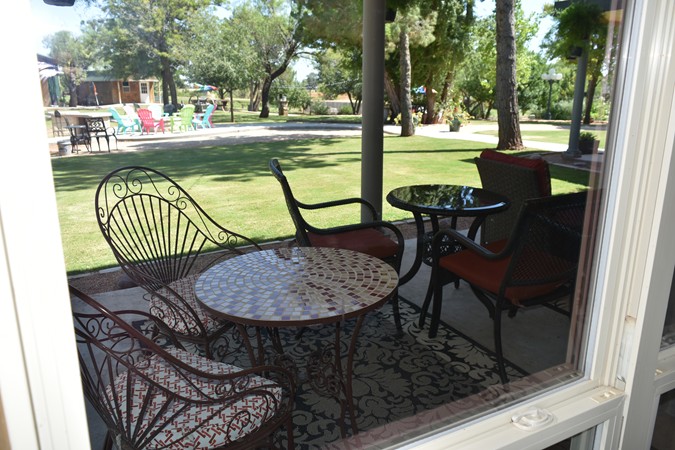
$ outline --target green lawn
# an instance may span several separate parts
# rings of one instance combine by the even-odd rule
[[[55,158],[52,162],[66,265],[70,275],[116,265],[113,257],[98,228],[94,211],[94,194],[99,181],[109,171],[125,165],[141,165],[154,168],[172,177],[188,191],[216,221],[259,242],[289,237],[294,233],[280,187],[268,171],[268,160],[273,157],[278,157],[298,199],[308,203],[360,195],[361,138],[340,138],[261,143],[215,147],[102,154],[87,157]],[[473,142],[415,137],[409,138],[385,137],[384,197],[389,190],[402,185],[435,183],[481,185],[472,159],[485,148]],[[554,194],[583,189],[588,181],[588,174],[582,171],[551,166]],[[320,226],[359,220],[359,210],[345,208],[311,218]],[[387,221],[409,218],[409,213],[392,208],[384,199],[383,216]]]
[[[521,136],[523,140],[528,140],[532,141],[556,143],[561,144],[569,144],[569,129],[562,129],[560,130],[538,130],[534,131],[530,130],[521,130]],[[606,135],[606,130],[589,130],[596,134],[596,138],[600,141],[599,145],[600,149],[605,147]],[[481,131],[475,134],[483,134],[498,137],[498,131]],[[582,131],[586,131],[586,129],[582,129]]]

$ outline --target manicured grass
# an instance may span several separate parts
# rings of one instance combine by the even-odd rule
[[[360,195],[361,138],[342,138],[271,142],[213,147],[102,154],[91,156],[54,159],[52,163],[66,265],[70,274],[90,271],[116,265],[113,257],[98,228],[94,210],[94,198],[96,187],[105,174],[118,167],[129,165],[141,165],[156,169],[175,179],[220,224],[260,242],[290,237],[295,233],[283,199],[280,186],[268,171],[269,158],[278,157],[298,200],[310,203]],[[473,160],[485,147],[480,144],[464,141],[435,139],[415,136],[411,138],[385,137],[383,196],[392,189],[401,185],[442,183],[481,186]],[[582,171],[551,166],[554,193],[578,191],[588,183],[588,174]],[[333,208],[330,213],[323,212],[307,218],[319,226],[359,221],[359,208]],[[383,216],[387,221],[411,218],[408,213],[392,208],[383,198]]]
[[[523,140],[528,140],[542,142],[546,142],[562,144],[568,144],[569,140],[569,129],[563,129],[559,130],[538,130],[534,131],[530,130],[521,130],[521,136]],[[596,138],[600,141],[599,147],[604,149],[606,138],[606,130],[589,130],[596,134]],[[498,131],[480,131],[475,134],[482,134],[494,136],[498,136]],[[584,128],[582,131],[586,131]]]

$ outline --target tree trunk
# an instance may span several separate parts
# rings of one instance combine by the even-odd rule
[[[389,100],[390,116],[394,118],[400,114],[401,110],[400,102],[395,85],[394,84],[386,70],[385,69],[384,83],[385,91]]]
[[[168,87],[168,91],[164,88],[162,95],[163,103],[166,104],[172,103],[173,104],[177,104],[177,93],[173,76],[173,72],[171,69],[169,58],[161,57],[160,62],[162,69],[162,81],[163,85]],[[171,99],[168,98],[170,94]]]
[[[497,46],[496,83],[496,105],[498,117],[498,128],[499,138],[497,149],[501,150],[508,149],[523,149],[519,125],[519,111],[517,97],[516,70],[516,56],[514,0],[496,0],[496,42]]]
[[[230,89],[229,94],[230,109],[231,123],[234,123],[235,121],[234,117],[233,104],[233,91],[231,90]]]
[[[259,92],[260,85],[260,81],[253,81],[250,86],[248,111],[257,111],[259,106],[260,98],[260,90]]]
[[[587,125],[591,124],[591,113],[593,104],[594,94],[599,81],[597,78],[592,76],[589,80],[586,95],[585,111],[584,112],[583,124]]]
[[[425,96],[426,100],[425,104],[426,116],[425,124],[433,124],[436,122],[435,119],[436,92],[435,94],[432,87],[432,83],[427,82],[425,86],[426,90]]]
[[[399,41],[400,49],[400,59],[401,85],[400,97],[401,101],[401,137],[412,136],[416,133],[413,122],[412,113],[411,82],[411,68],[409,44],[409,39],[406,27],[401,29]]]
[[[264,80],[262,85],[261,94],[261,100],[262,108],[260,113],[259,118],[269,118],[269,93],[271,86],[273,80],[272,80],[270,76],[266,76]]]

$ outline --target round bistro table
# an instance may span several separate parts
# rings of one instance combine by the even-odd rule
[[[319,356],[308,362],[308,374],[313,387],[321,393],[337,398],[341,405],[341,432],[345,435],[344,413],[349,412],[353,432],[357,433],[352,389],[353,359],[359,333],[366,313],[380,307],[395,294],[398,284],[398,275],[392,267],[378,259],[362,253],[342,249],[311,247],[300,247],[259,251],[245,254],[223,261],[206,270],[198,279],[195,286],[196,296],[203,306],[216,316],[231,321],[236,325],[244,339],[252,361],[257,360],[244,325],[255,326],[258,339],[258,364],[263,364],[265,359],[260,332],[260,328],[276,330],[287,327],[300,327],[319,324],[335,324],[334,361]],[[340,345],[341,323],[350,318],[357,318],[348,349],[346,366],[343,371]],[[271,332],[275,351],[284,354],[276,333]],[[320,368],[319,364],[330,364],[329,369]],[[325,380],[333,375],[337,380]]]

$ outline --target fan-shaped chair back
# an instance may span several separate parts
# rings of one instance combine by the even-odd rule
[[[235,366],[215,362],[185,351],[171,334],[152,333],[153,340],[135,327],[134,323],[154,324],[149,327],[157,332],[161,328],[147,313],[131,310],[113,312],[72,286],[74,325],[84,394],[106,424],[108,431],[104,447],[109,449],[114,440],[118,449],[171,448],[251,448],[268,441],[281,424],[287,426],[289,446],[293,446],[290,416],[294,387],[290,373],[280,367],[264,366],[243,370]],[[161,345],[159,338],[175,346]]]
[[[150,312],[164,321],[174,332],[205,345],[207,353],[210,357],[210,343],[224,331],[226,327],[201,308],[194,294],[194,284],[200,272],[221,260],[243,253],[240,247],[245,246],[254,249],[261,249],[258,245],[244,236],[226,229],[218,224],[171,178],[153,169],[136,166],[119,168],[105,176],[100,183],[96,193],[95,202],[96,214],[100,230],[120,265],[133,281],[147,290],[151,295]]]

